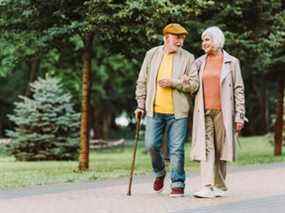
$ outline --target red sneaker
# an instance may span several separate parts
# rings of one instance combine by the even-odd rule
[[[175,188],[172,188],[172,190],[169,196],[172,197],[183,197],[184,195],[184,188],[177,187],[173,187]]]
[[[164,180],[165,176],[163,176],[155,178],[155,180],[153,184],[153,187],[154,191],[159,192],[161,192],[163,189],[164,184]]]

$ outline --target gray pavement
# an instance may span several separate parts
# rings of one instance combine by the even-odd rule
[[[285,211],[285,193],[284,195],[280,195],[267,197],[258,199],[254,199],[238,202],[229,203],[221,205],[207,207],[203,207],[194,209],[187,209],[176,211],[170,212],[173,213],[190,213],[188,212],[195,213],[270,213],[268,212],[277,213],[284,213]]]
[[[285,163],[240,167],[231,167],[228,175],[227,182],[230,189],[226,197],[213,199],[198,199],[192,197],[192,193],[200,189],[200,176],[196,173],[191,173],[186,182],[186,193],[184,198],[170,198],[168,195],[170,191],[169,183],[168,181],[164,191],[160,194],[152,192],[152,177],[148,176],[140,176],[134,178],[132,196],[126,196],[128,182],[128,178],[113,180],[101,181],[90,183],[84,183],[53,185],[27,188],[19,190],[0,191],[0,212],[3,213],[55,213],[59,212],[78,213],[95,213],[130,212],[134,213],[138,212],[153,212],[157,213],[161,212],[182,213],[190,212],[193,213],[242,213],[255,212],[262,213],[268,212],[281,213],[285,212],[285,194]]]

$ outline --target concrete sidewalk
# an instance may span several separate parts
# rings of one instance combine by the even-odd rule
[[[61,212],[72,213],[114,213],[141,213],[161,212],[182,213],[206,213],[210,212],[215,213],[241,213],[254,212],[263,213],[268,212],[281,213],[285,212],[285,174],[285,163],[256,166],[238,167],[231,167],[227,178],[228,186],[230,190],[225,198],[203,199],[194,198],[190,195],[200,188],[200,179],[197,173],[192,174],[187,178],[185,198],[170,198],[168,195],[170,190],[168,181],[164,191],[160,194],[152,192],[152,177],[134,177],[133,192],[132,196],[126,196],[128,183],[128,179],[110,180],[101,182],[89,183],[54,185],[43,187],[36,187],[15,191],[0,191],[0,205],[1,213],[57,213]]]

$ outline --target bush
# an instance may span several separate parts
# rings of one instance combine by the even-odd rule
[[[8,145],[7,149],[9,153],[15,156],[16,160],[25,161],[50,160],[73,160],[78,158],[79,148],[79,138],[80,114],[75,112],[71,103],[71,94],[65,91],[57,78],[49,78],[45,79],[40,79],[31,84],[32,98],[20,96],[19,97],[22,101],[15,103],[14,114],[7,115],[9,119],[16,124],[15,130],[8,130],[7,135],[12,139],[12,143]]]

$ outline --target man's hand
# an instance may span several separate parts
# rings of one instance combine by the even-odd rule
[[[235,129],[237,133],[241,133],[240,132],[244,126],[244,123],[238,122],[236,122],[235,125]]]
[[[172,83],[171,79],[160,79],[162,80],[158,80],[160,81],[158,82],[160,87],[165,88],[172,87]]]
[[[144,115],[144,110],[139,108],[138,108],[133,112],[135,113],[135,117],[136,121],[137,121],[143,117]]]

